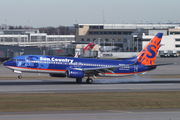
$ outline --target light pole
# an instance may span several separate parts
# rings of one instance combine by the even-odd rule
[[[8,19],[5,19],[6,23],[6,27],[7,27],[6,29],[8,29],[8,24]]]
[[[29,18],[28,23],[29,21],[29,30],[30,28],[30,24],[31,20]]]
[[[140,38],[137,38],[137,53],[138,51],[138,39]]]
[[[104,24],[104,7],[103,9],[103,26]]]

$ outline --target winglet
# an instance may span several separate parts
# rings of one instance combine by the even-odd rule
[[[164,33],[158,33],[157,32],[156,37],[161,38],[162,38],[163,34]]]

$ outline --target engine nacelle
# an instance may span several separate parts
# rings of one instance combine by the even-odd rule
[[[49,75],[52,77],[66,77],[66,74],[60,73],[62,74],[58,74],[50,73]]]
[[[83,78],[84,76],[84,72],[80,70],[67,70],[67,77],[76,78]]]

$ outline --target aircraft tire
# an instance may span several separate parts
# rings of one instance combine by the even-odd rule
[[[23,77],[20,75],[17,77],[20,79]]]
[[[90,78],[89,78],[85,81],[89,84],[90,84],[94,81]]]
[[[76,78],[76,82],[79,83],[83,82],[82,81],[82,78]]]

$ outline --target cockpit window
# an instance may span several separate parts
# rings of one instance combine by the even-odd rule
[[[19,59],[11,59],[11,61],[19,61]]]

